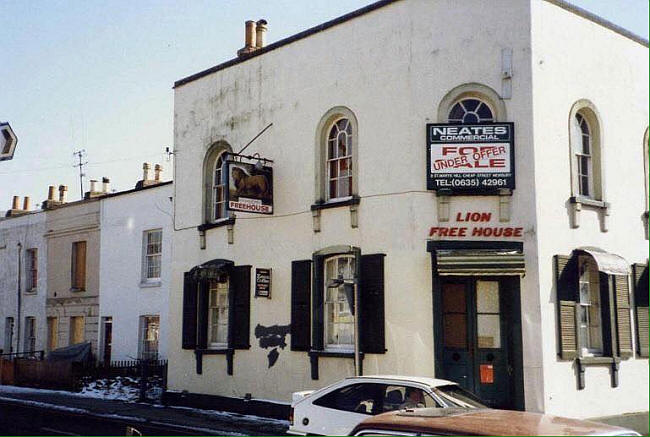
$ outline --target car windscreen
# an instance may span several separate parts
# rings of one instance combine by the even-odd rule
[[[452,407],[469,408],[487,408],[477,396],[457,385],[447,385],[445,386],[439,386],[434,388],[434,392],[443,399],[443,401]]]

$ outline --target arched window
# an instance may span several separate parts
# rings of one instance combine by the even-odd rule
[[[345,118],[340,118],[331,125],[328,136],[327,159],[327,179],[328,183],[327,200],[338,199],[343,199],[351,196],[352,178],[352,149],[354,146],[352,136],[352,127],[349,119]]]
[[[495,122],[493,112],[489,105],[483,101],[476,98],[465,98],[455,103],[449,112],[448,121],[449,123],[460,124],[470,124],[491,122]]]
[[[575,151],[576,155],[576,163],[578,183],[578,192],[580,196],[591,197],[593,194],[593,181],[592,158],[592,140],[591,129],[588,122],[581,113],[577,113],[573,119],[574,129],[580,131],[579,136],[578,146]]]
[[[600,133],[598,117],[594,105],[584,100],[575,104],[570,114],[570,135],[572,183],[572,196],[601,201],[603,200],[603,189],[601,167],[601,152]]]
[[[226,210],[226,200],[225,183],[226,174],[225,165],[227,157],[227,153],[231,151],[230,146],[224,142],[218,142],[209,147],[204,160],[203,170],[204,204],[204,217],[205,223],[213,223],[229,217]]]
[[[316,170],[316,204],[344,202],[351,199],[359,194],[357,185],[358,179],[358,125],[355,115],[346,107],[335,107],[328,111],[321,119],[317,131]]]

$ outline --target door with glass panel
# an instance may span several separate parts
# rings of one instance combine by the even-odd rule
[[[442,358],[442,377],[454,381],[481,397],[489,406],[497,408],[514,408],[511,392],[513,381],[513,367],[509,354],[509,329],[510,312],[519,308],[512,308],[512,302],[508,301],[510,293],[507,286],[508,282],[498,278],[451,277],[440,280],[440,307],[437,312],[442,322],[438,334],[442,352],[438,356]]]

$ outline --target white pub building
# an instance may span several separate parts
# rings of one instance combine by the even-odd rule
[[[648,403],[648,41],[561,0],[384,0],[275,43],[265,45],[266,21],[247,22],[246,43],[236,58],[175,82],[174,223],[170,302],[169,397],[217,402],[253,399],[289,403],[293,391],[321,387],[355,373],[434,376],[457,381],[495,407],[537,411],[582,418],[620,416],[647,419]]]

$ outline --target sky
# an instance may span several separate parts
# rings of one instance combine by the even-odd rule
[[[374,0],[191,0],[110,0],[2,0],[3,23],[0,29],[0,122],[8,121],[19,139],[14,159],[0,162],[0,211],[10,208],[12,195],[30,196],[34,206],[46,199],[48,185],[69,185],[69,200],[80,199],[78,160],[72,152],[85,149],[84,190],[89,190],[88,180],[110,177],[113,189],[130,190],[142,176],[142,162],[162,163],[164,180],[172,179],[172,166],[164,152],[166,147],[173,148],[173,82],[232,58],[243,44],[244,20],[265,18],[269,23],[268,44],[369,4]],[[572,0],[573,3],[648,39],[648,0]]]

